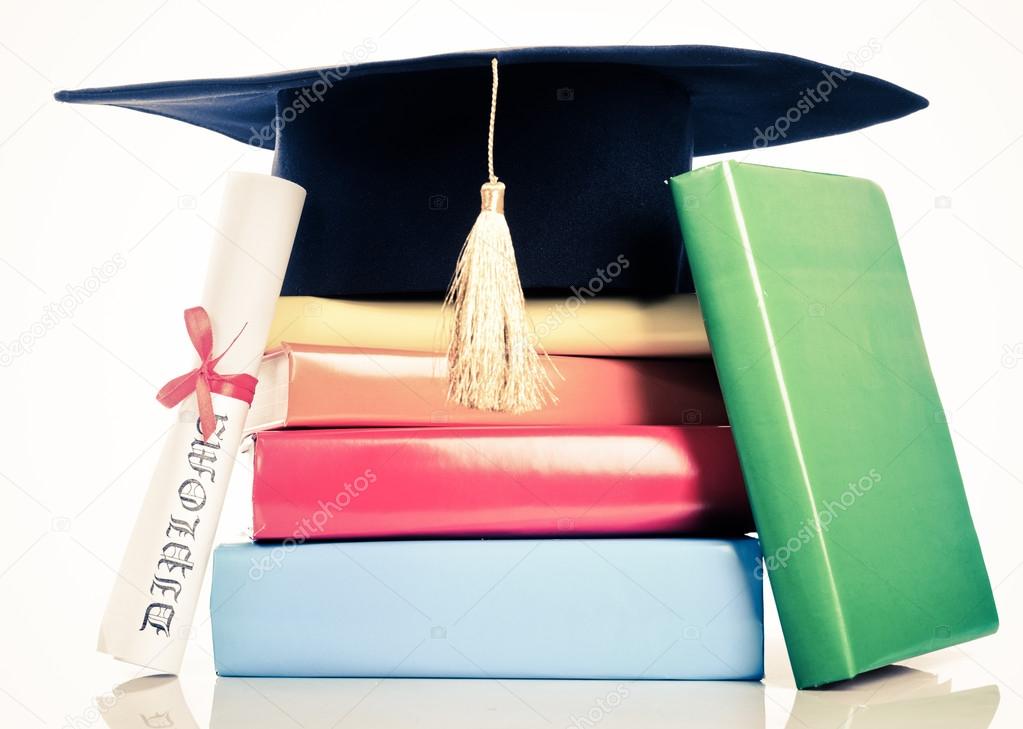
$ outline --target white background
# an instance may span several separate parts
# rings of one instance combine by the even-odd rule
[[[738,155],[748,161],[869,177],[886,189],[893,210],[938,385],[945,405],[1003,622],[998,635],[907,663],[925,673],[890,671],[847,689],[855,701],[834,690],[822,725],[840,726],[848,703],[902,700],[939,681],[941,692],[994,684],[1001,696],[994,726],[1016,726],[1023,715],[1023,567],[1018,525],[1023,508],[1020,406],[1023,389],[1023,244],[1018,226],[1023,139],[1019,73],[1023,66],[1023,6],[1002,0],[860,0],[855,3],[630,0],[626,3],[433,0],[352,3],[165,0],[2,2],[0,6],[0,71],[4,100],[0,131],[0,344],[9,343],[42,319],[44,309],[118,255],[124,265],[59,324],[32,338],[32,351],[0,368],[0,715],[9,726],[102,726],[90,702],[137,672],[93,652],[97,625],[131,524],[172,416],[153,400],[157,386],[191,366],[180,313],[198,299],[208,243],[226,170],[268,171],[272,155],[196,128],[123,110],[58,105],[50,97],[56,89],[180,78],[230,76],[337,64],[347,51],[372,38],[378,60],[465,49],[546,44],[720,44],[781,51],[839,65],[874,40],[881,46],[862,69],[929,97],[932,107],[911,117],[849,135]],[[266,700],[266,727],[371,724],[385,705],[405,699],[408,709],[440,724],[498,722],[503,710],[521,725],[567,726],[609,690],[593,683],[571,689],[477,684],[476,688],[396,691],[365,682],[347,688],[349,714],[312,713],[303,719]],[[767,726],[804,725],[789,716],[795,695],[772,603],[768,605],[768,678],[763,696]],[[205,631],[188,653],[182,685],[201,726],[209,719],[214,679]],[[220,540],[244,539],[249,520],[247,472],[239,470],[229,495]],[[601,717],[605,726],[633,724],[656,715],[657,700],[638,692],[621,709]],[[947,712],[922,700],[910,717],[948,720]],[[660,716],[672,724],[699,716]]]

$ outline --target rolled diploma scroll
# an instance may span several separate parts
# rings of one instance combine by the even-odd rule
[[[249,406],[242,401],[213,393],[212,400],[217,421],[215,433],[205,442],[198,425],[195,395],[191,395],[180,404],[177,422],[165,439],[162,453],[135,525],[101,625],[98,649],[121,660],[169,674],[178,673],[192,628],[196,608],[232,468],[239,447]],[[201,304],[210,316],[214,341],[213,354],[220,355],[244,326],[244,330],[215,368],[220,374],[257,373],[282,284],[305,197],[305,189],[291,182],[267,175],[233,172],[227,179],[217,232],[214,237]],[[183,326],[179,336],[183,346],[191,348]]]

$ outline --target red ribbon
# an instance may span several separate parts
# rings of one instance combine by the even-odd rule
[[[251,404],[257,382],[256,378],[245,373],[229,375],[223,375],[215,371],[216,366],[245,329],[246,324],[219,356],[212,357],[213,335],[209,315],[203,307],[194,307],[184,311],[185,325],[192,343],[200,357],[200,366],[170,381],[157,393],[157,401],[169,408],[174,407],[195,391],[199,412],[200,428],[204,439],[208,440],[214,431],[216,423],[212,402],[211,393],[216,393]]]

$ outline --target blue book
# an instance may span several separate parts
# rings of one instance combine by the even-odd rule
[[[221,546],[215,551],[211,603],[216,670],[221,676],[677,679],[760,679],[763,674],[763,610],[759,544],[750,537],[730,540],[669,538],[661,539],[395,541],[268,545],[246,544]]]

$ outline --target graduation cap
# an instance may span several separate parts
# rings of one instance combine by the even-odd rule
[[[522,328],[528,326],[516,304],[523,294],[567,295],[599,276],[607,293],[648,297],[692,290],[667,179],[690,169],[692,157],[797,141],[854,130],[911,113],[928,105],[924,98],[875,77],[783,54],[710,46],[526,48],[462,53],[232,79],[180,81],[58,92],[58,101],[120,106],[196,124],[257,147],[275,149],[274,173],[302,185],[309,192],[281,294],[338,297],[447,295],[456,312],[452,373],[454,400],[473,406],[510,410],[535,409],[549,396],[549,383]],[[513,252],[504,222],[502,182],[508,184],[508,222],[516,235]],[[500,381],[499,392],[485,383]]]

